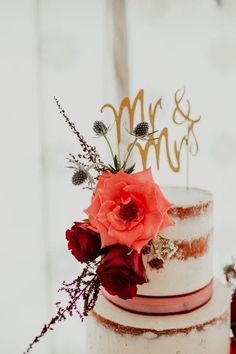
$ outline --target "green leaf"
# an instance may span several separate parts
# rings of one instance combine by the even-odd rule
[[[87,218],[82,220],[84,223],[89,223],[89,219]]]
[[[114,166],[117,171],[119,171],[121,167],[120,162],[116,154],[114,157]]]
[[[107,167],[107,171],[109,171],[114,174],[118,172],[117,171],[112,165],[108,164],[109,165],[105,167]]]
[[[116,171],[114,167],[112,165],[108,164],[108,168],[114,171]]]
[[[130,174],[135,170],[135,163],[124,171],[127,173]]]

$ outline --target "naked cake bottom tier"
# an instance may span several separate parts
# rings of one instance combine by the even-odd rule
[[[91,313],[87,321],[87,352],[90,354],[110,354],[114,352],[117,354],[222,354],[229,354],[230,314],[230,294],[227,288],[217,280],[214,280],[213,289],[213,297],[208,303],[199,309],[189,313],[177,315],[161,316],[141,315],[129,312],[119,308],[111,303],[102,296],[100,296],[95,308]]]

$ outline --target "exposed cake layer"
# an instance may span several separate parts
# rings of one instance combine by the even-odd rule
[[[172,209],[170,210],[170,214],[181,218],[185,218],[191,216],[195,216],[203,213],[207,211],[211,206],[213,199],[212,194],[205,190],[197,188],[193,188],[187,189],[183,187],[171,186],[162,186],[162,191],[166,197],[173,205]]]
[[[218,354],[229,354],[229,321],[230,293],[224,286],[217,281],[214,281],[214,295],[210,301],[206,305],[195,311],[187,314],[166,316],[151,316],[135,314],[122,310],[109,302],[101,296],[94,310],[91,314],[87,324],[88,332],[88,352],[91,354],[111,354],[114,350],[118,354],[141,354],[145,353],[152,354],[161,354],[165,353],[172,354],[207,354],[211,353]]]
[[[194,188],[187,190],[181,187],[163,187],[162,191],[173,205],[170,214],[175,223],[174,225],[162,230],[159,234],[163,237],[172,240],[177,248],[177,252],[169,259],[164,264],[164,268],[157,270],[147,266],[146,269],[149,282],[138,287],[138,294],[150,296],[171,296],[183,294],[195,291],[207,285],[211,280],[213,276],[212,263],[212,241],[213,237],[212,222],[212,204],[213,206],[212,194],[206,191]],[[144,262],[147,264],[153,256],[148,255],[144,257]]]

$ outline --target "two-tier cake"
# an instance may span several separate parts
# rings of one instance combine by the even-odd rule
[[[160,236],[172,240],[176,250],[162,268],[150,267],[153,255],[148,254],[143,256],[149,282],[140,286],[138,292],[134,298],[126,300],[111,295],[104,290],[89,318],[87,327],[88,331],[88,354],[106,354],[114,352],[120,354],[215,354],[229,354],[230,302],[230,293],[218,280],[213,278],[212,263],[212,247],[213,231],[212,218],[213,198],[209,192],[198,189],[187,189],[176,187],[166,187],[161,190],[172,204],[172,208],[168,212],[175,224],[160,231]]]

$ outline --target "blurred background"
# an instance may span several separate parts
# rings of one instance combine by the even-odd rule
[[[236,255],[236,225],[235,221],[236,177],[236,0],[66,0],[0,0],[0,119],[1,169],[0,182],[1,242],[0,267],[1,271],[0,340],[0,352],[6,354],[22,353],[28,344],[54,312],[54,303],[61,297],[56,293],[63,280],[69,281],[75,278],[81,268],[68,251],[63,232],[84,214],[80,212],[88,205],[89,194],[71,185],[71,170],[65,168],[67,154],[80,152],[77,141],[58,113],[53,97],[57,96],[67,113],[82,133],[98,146],[104,159],[109,156],[102,141],[93,139],[92,126],[95,119],[102,119],[108,124],[112,124],[114,116],[100,113],[101,105],[110,102],[118,109],[120,100],[127,95],[133,100],[139,90],[144,89],[145,95],[144,104],[146,112],[150,103],[162,97],[163,110],[160,116],[160,126],[173,126],[171,115],[175,90],[186,88],[186,96],[191,102],[192,115],[196,118],[201,115],[201,121],[196,128],[199,145],[199,156],[190,159],[190,185],[208,189],[214,193],[215,202],[214,223],[215,245],[215,274],[222,278],[222,266]],[[61,324],[35,347],[33,354],[85,354],[85,340],[86,326],[75,317]],[[162,158],[160,170],[155,172],[158,183],[185,185],[186,164],[183,158],[180,174],[176,174],[167,166]],[[176,132],[172,129],[172,150]],[[166,155],[163,147],[162,156]]]

